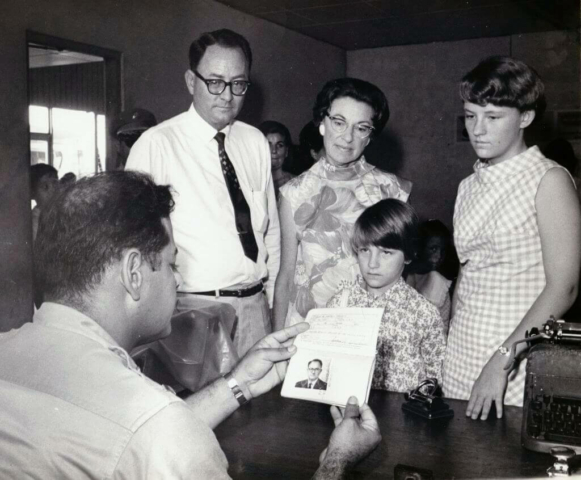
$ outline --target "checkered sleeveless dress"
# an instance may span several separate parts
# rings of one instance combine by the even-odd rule
[[[462,267],[462,276],[457,287],[457,305],[452,319],[443,373],[443,386],[446,397],[468,399],[473,385],[486,363],[514,330],[544,288],[546,283],[535,205],[535,197],[542,178],[549,169],[560,166],[543,156],[536,146],[516,156],[492,167],[478,160],[474,167],[475,173],[461,182],[456,202],[454,216],[454,240]],[[504,403],[508,405],[522,405],[526,362],[522,362],[510,375]]]

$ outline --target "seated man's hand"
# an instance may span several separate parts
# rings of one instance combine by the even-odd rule
[[[343,412],[338,407],[331,407],[331,413],[336,427],[331,435],[328,447],[323,451],[320,457],[321,465],[314,478],[318,480],[340,478],[347,468],[355,464],[370,454],[381,441],[381,436],[376,418],[369,406],[364,403],[359,407],[356,397],[350,397],[346,407]]]
[[[293,344],[294,339],[297,335],[306,331],[309,327],[308,323],[303,322],[270,334],[255,344],[243,358],[234,369],[232,373],[246,397],[250,399],[261,395],[270,390],[284,379],[287,370],[288,360],[296,352],[296,348]]]

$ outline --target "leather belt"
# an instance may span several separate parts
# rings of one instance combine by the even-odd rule
[[[222,296],[227,297],[234,297],[243,298],[247,297],[252,296],[263,291],[264,287],[263,283],[261,282],[254,286],[245,289],[229,290],[219,290],[199,292],[193,292],[193,294],[198,295],[213,296],[218,297]]]

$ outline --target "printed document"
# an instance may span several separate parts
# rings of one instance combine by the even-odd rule
[[[320,402],[344,407],[349,397],[353,395],[357,397],[360,403],[367,402],[375,365],[376,346],[380,323],[384,310],[380,308],[322,308],[310,310],[305,320],[310,324],[310,329],[297,337],[294,343],[297,347],[297,351],[290,361],[282,389],[282,396]]]

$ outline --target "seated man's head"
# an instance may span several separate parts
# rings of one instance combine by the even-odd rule
[[[56,169],[50,165],[41,163],[31,166],[30,171],[30,177],[31,199],[35,200],[38,206],[42,209],[46,207],[58,190],[58,173]]]
[[[38,239],[35,245],[35,262],[39,284],[45,300],[67,305],[87,314],[96,321],[110,316],[113,329],[126,329],[125,325],[114,324],[115,319],[126,321],[134,331],[122,333],[131,336],[126,343],[135,344],[166,335],[171,331],[170,320],[176,303],[176,287],[180,280],[175,270],[176,251],[169,216],[174,204],[169,187],[156,185],[147,174],[116,171],[83,178],[68,187],[52,201],[41,217]]]
[[[313,382],[317,380],[319,377],[321,373],[322,369],[322,361],[318,359],[312,359],[308,364],[308,378],[309,382]]]

